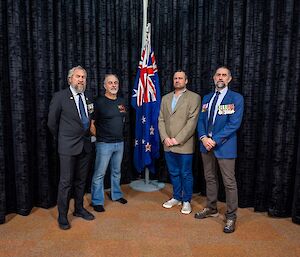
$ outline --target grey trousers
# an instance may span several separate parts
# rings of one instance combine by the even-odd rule
[[[207,207],[215,210],[217,207],[218,187],[219,187],[217,171],[216,162],[217,159],[219,165],[222,176],[226,194],[226,198],[227,210],[225,216],[231,219],[236,219],[236,214],[238,206],[238,194],[236,181],[235,176],[235,159],[219,159],[215,157],[213,151],[206,153],[201,153],[203,162],[204,172],[206,183],[207,203]]]

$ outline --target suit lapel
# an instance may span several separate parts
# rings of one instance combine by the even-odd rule
[[[205,115],[205,117],[206,129],[208,126],[208,121],[209,117],[208,114],[209,104],[211,100],[212,96],[213,98],[214,93],[210,93],[210,95],[208,95],[208,97],[207,102],[204,103],[205,105],[207,103],[208,105],[207,111],[206,111],[204,115]]]
[[[179,107],[180,109],[180,106],[184,103],[184,99],[186,95],[186,92],[182,94],[179,98],[173,112],[174,114],[176,112]]]
[[[228,99],[229,99],[231,94],[229,89],[228,89],[223,99],[222,98],[222,103],[221,101],[220,105],[228,104]],[[218,120],[218,119],[220,116],[219,112],[217,112],[215,119],[215,125],[216,123]]]
[[[230,91],[229,88],[225,95],[223,99],[222,100],[221,104],[219,105],[222,105],[227,103],[230,96]]]
[[[208,104],[210,102],[212,97],[213,97],[214,93],[215,92],[211,93],[210,94],[208,98],[210,98],[208,100]]]
[[[188,90],[186,90],[186,91],[182,93],[182,94],[178,100],[178,101],[175,107],[173,112],[171,113],[175,113],[186,100],[184,99],[188,96],[187,95]]]
[[[166,103],[167,111],[170,113],[168,114],[172,114],[172,110],[171,107],[172,103],[173,93],[172,93],[168,95],[167,96],[167,100],[166,101],[167,105]]]
[[[77,118],[80,123],[81,123],[81,119],[78,111],[74,97],[70,89],[68,89],[67,92],[68,92],[67,96],[68,102],[68,104],[72,110],[72,111]]]

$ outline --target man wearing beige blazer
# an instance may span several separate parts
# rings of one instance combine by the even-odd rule
[[[192,161],[193,157],[195,140],[194,136],[198,118],[201,101],[200,96],[186,88],[188,81],[187,75],[184,71],[180,70],[175,72],[173,77],[174,91],[169,93],[162,98],[159,119],[159,129],[160,135],[164,148],[166,162],[173,187],[173,197],[162,205],[165,208],[171,208],[176,205],[180,205],[184,203],[180,213],[189,214],[192,210],[190,205],[193,189]]]

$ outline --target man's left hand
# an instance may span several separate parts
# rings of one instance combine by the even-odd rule
[[[179,144],[175,138],[171,138],[171,139],[173,146],[179,145]]]

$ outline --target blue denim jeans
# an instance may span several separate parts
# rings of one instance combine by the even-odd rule
[[[180,201],[186,202],[190,202],[192,197],[193,189],[193,181],[192,166],[193,154],[182,154],[170,152],[165,152],[165,157],[172,185],[173,185],[173,198]]]
[[[124,142],[110,143],[100,142],[96,142],[96,157],[93,177],[92,180],[91,192],[92,196],[92,205],[104,205],[104,178],[108,165],[110,165],[111,177],[111,199],[116,200],[124,196],[120,188],[121,170],[121,165],[123,156],[124,146]]]

